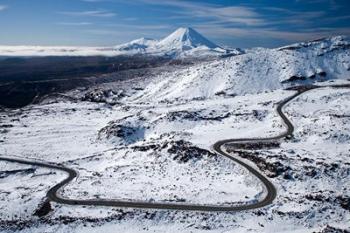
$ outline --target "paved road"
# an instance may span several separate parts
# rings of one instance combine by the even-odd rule
[[[265,198],[255,203],[233,206],[205,205],[182,204],[166,203],[135,202],[131,201],[125,201],[109,199],[87,199],[85,200],[71,199],[60,196],[58,191],[78,176],[77,171],[62,165],[36,161],[31,161],[23,159],[10,158],[6,157],[0,157],[0,160],[4,161],[36,166],[63,171],[67,173],[68,177],[63,180],[50,189],[47,194],[48,200],[62,204],[71,205],[100,206],[125,207],[135,208],[158,209],[186,210],[197,211],[241,211],[259,208],[266,206],[272,203],[277,194],[275,186],[263,175],[260,172],[243,161],[224,151],[223,146],[228,143],[232,144],[237,143],[253,143],[278,140],[292,134],[294,130],[293,125],[283,112],[282,109],[285,105],[298,96],[312,89],[322,88],[318,86],[303,86],[296,88],[297,92],[279,103],[276,109],[286,127],[286,131],[274,137],[262,138],[253,138],[229,139],[216,142],[213,146],[213,150],[217,153],[222,155],[244,167],[261,181],[266,186],[267,194]],[[350,87],[350,85],[332,85],[327,87],[339,88]]]

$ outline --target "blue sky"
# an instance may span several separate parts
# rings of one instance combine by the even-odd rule
[[[69,45],[106,46],[119,44],[139,37],[162,38],[179,27],[192,27],[217,44],[238,47],[253,47],[257,46],[274,47],[298,41],[308,40],[337,34],[350,35],[350,0],[344,0],[215,0],[190,1],[182,0],[0,0],[0,45]]]

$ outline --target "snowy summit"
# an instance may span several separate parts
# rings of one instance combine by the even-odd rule
[[[161,40],[158,45],[165,48],[173,48],[177,50],[186,51],[184,50],[189,50],[200,47],[205,47],[209,49],[212,49],[221,48],[215,44],[207,39],[192,28],[185,28],[181,27],[167,37]]]
[[[224,49],[212,42],[207,39],[199,33],[192,28],[180,27],[175,31],[168,36],[160,40],[147,39],[143,38],[138,39],[125,44],[120,45],[114,48],[119,52],[123,52],[127,51],[134,54],[140,53],[154,55],[166,56],[170,56],[175,58],[184,57],[200,57],[207,56],[220,55],[232,52]],[[236,53],[239,51],[233,51]]]
[[[141,38],[119,45],[112,47],[56,47],[34,46],[0,46],[0,56],[82,56],[111,56],[144,54],[142,55],[165,56],[173,58],[197,57],[201,58],[218,56],[230,54],[236,55],[241,53],[241,51],[234,49],[230,50],[224,49],[207,39],[195,30],[192,28],[181,27],[166,37],[159,40],[148,38]]]

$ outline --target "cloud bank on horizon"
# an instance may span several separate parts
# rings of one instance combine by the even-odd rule
[[[161,38],[180,26],[191,26],[218,44],[239,47],[253,47],[257,46],[274,47],[293,42],[308,40],[335,35],[350,35],[350,2],[346,0],[293,0],[289,1],[271,0],[256,1],[252,0],[212,0],[198,1],[176,0],[136,0],[132,1],[124,0],[71,0],[49,1],[34,0],[24,1],[2,0],[0,7],[0,25],[2,32],[0,39],[1,45],[114,45],[141,37]]]

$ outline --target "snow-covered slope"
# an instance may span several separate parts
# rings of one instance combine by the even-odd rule
[[[184,204],[228,206],[254,203],[264,197],[266,188],[244,168],[223,156],[213,153],[211,147],[216,141],[231,138],[259,138],[274,137],[283,133],[286,129],[280,116],[275,111],[276,105],[297,92],[278,89],[284,86],[336,78],[349,78],[349,41],[343,37],[334,37],[317,41],[296,44],[276,49],[254,49],[247,54],[214,62],[208,62],[183,68],[165,66],[158,70],[146,71],[136,78],[109,81],[86,88],[77,88],[63,94],[48,95],[35,104],[18,109],[0,109],[0,156],[58,163],[77,171],[79,175],[59,192],[63,198],[138,201]],[[271,181],[278,190],[276,199],[270,205],[263,208],[239,212],[203,212],[64,205],[53,202],[47,203],[46,192],[65,177],[63,173],[38,167],[0,161],[0,232],[106,232],[181,232],[186,233],[259,232],[310,233],[349,232],[350,212],[350,90],[346,88],[333,88],[325,87],[308,91],[294,99],[282,110],[294,126],[293,136],[268,145],[252,144],[235,151],[233,156],[245,160],[255,167]],[[345,83],[350,84],[350,80],[328,80],[321,85]],[[143,50],[142,45],[147,41],[139,40],[132,43],[135,49]],[[239,147],[225,144],[224,150],[231,152]]]
[[[149,38],[140,38],[124,44],[116,46],[114,49],[117,51],[123,52],[138,53],[145,53],[148,47],[152,46],[157,43],[157,41]]]
[[[218,48],[220,46],[218,46],[207,39],[200,34],[198,32],[191,28],[179,28],[174,32],[167,37],[163,39],[159,42],[158,46],[166,48],[172,48],[180,50],[187,50],[195,48],[202,46],[212,49]]]
[[[226,54],[224,53],[229,52],[218,46],[207,39],[200,34],[192,28],[179,28],[174,32],[167,37],[161,40],[156,44],[154,48],[150,48],[155,52],[157,51],[165,53],[172,56],[178,56],[176,57],[195,55],[197,56]]]
[[[36,46],[0,46],[0,56],[107,56],[130,55],[141,54],[159,56],[166,56],[174,58],[197,57],[201,58],[225,55],[237,55],[242,53],[242,51],[238,49],[224,49],[218,46],[191,28],[179,28],[168,36],[160,40],[156,40],[147,38],[142,38],[134,40],[130,42],[113,47],[58,47]]]
[[[193,29],[191,28],[184,28],[179,28],[168,36],[160,40],[147,39],[143,38],[136,40],[130,42],[122,45],[116,46],[115,49],[118,52],[123,53],[127,52],[133,54],[141,53],[144,54],[168,56],[176,58],[193,57],[219,56],[221,55],[232,54],[236,55],[242,52],[239,50],[230,50],[224,49],[210,41]]]
[[[300,43],[276,49],[264,49],[254,50],[244,55],[236,56],[223,60],[212,62],[204,63],[182,70],[161,76],[152,84],[141,93],[138,98],[143,99],[153,98],[157,100],[191,99],[198,98],[210,98],[220,95],[239,95],[249,93],[255,93],[277,89],[300,83],[308,83],[330,79],[350,77],[350,43],[346,37],[338,36],[315,41]]]

